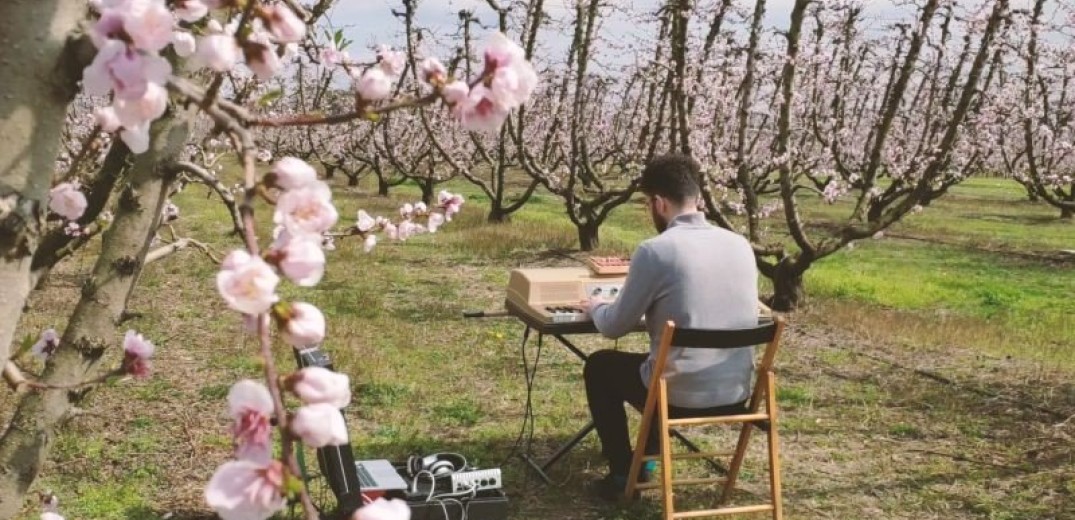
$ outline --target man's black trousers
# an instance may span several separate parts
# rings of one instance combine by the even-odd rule
[[[648,354],[602,350],[589,355],[583,373],[589,407],[597,432],[602,444],[602,452],[608,460],[611,474],[627,475],[632,454],[626,411],[623,404],[628,403],[638,410],[644,409],[647,391],[640,374],[641,366]],[[708,408],[685,408],[669,406],[670,418],[683,418],[697,416],[731,415],[745,412],[745,402],[731,405]],[[655,412],[646,444],[646,454],[652,455],[659,453],[659,416]]]

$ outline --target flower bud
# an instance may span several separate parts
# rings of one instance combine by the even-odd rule
[[[349,405],[351,399],[350,382],[347,375],[320,367],[306,367],[288,377],[284,383],[284,387],[295,393],[304,404],[329,404],[337,408],[343,408]]]
[[[300,407],[291,421],[290,426],[292,433],[301,438],[306,445],[316,448],[345,444],[348,440],[348,435],[344,421],[340,411],[330,404],[320,403]]]

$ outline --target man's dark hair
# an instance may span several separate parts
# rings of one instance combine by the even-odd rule
[[[701,168],[698,162],[685,154],[667,154],[655,158],[647,163],[641,174],[640,191],[649,196],[661,196],[677,204],[682,204],[689,199],[699,196],[699,180],[701,176]]]

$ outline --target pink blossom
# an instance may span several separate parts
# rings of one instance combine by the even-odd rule
[[[282,3],[264,7],[263,13],[264,19],[269,29],[278,42],[283,43],[299,42],[304,38],[306,27],[303,21],[297,17],[291,9]]]
[[[454,105],[466,100],[470,92],[470,88],[465,82],[457,80],[447,84],[441,90],[441,95],[447,103]]]
[[[335,47],[335,45],[330,43],[330,45],[321,50],[319,54],[321,63],[326,66],[331,66],[348,61],[348,56],[346,52],[342,52]]]
[[[198,39],[197,47],[194,57],[194,62],[201,66],[220,72],[225,72],[233,68],[239,57],[239,48],[234,37],[229,34],[218,33],[204,36]]]
[[[140,98],[129,99],[117,98],[113,104],[116,115],[122,125],[127,128],[142,126],[148,126],[150,122],[159,118],[165,111],[167,107],[168,97],[167,91],[162,85],[154,83],[148,83],[144,93]]]
[[[82,216],[87,206],[87,200],[84,194],[81,192],[77,183],[68,182],[64,182],[51,189],[49,193],[49,209],[69,220],[75,220]]]
[[[181,57],[187,57],[192,55],[196,49],[196,41],[193,35],[187,31],[174,31],[172,38],[172,45],[177,55]]]
[[[106,95],[113,90],[117,97],[125,99],[138,99],[144,95],[148,83],[164,84],[172,69],[167,61],[157,55],[146,55],[129,48],[123,42],[115,40],[107,40],[103,47],[99,50],[92,63],[83,70],[83,86],[88,95]]]
[[[83,234],[81,226],[77,222],[73,221],[68,221],[64,227],[63,232],[66,236],[75,237],[81,236]]]
[[[829,183],[827,183],[823,191],[823,197],[826,202],[830,204],[834,203],[836,199],[846,192],[846,189],[842,187],[839,181],[833,178]]]
[[[436,58],[431,57],[423,60],[420,65],[420,70],[421,78],[428,83],[432,83],[442,81],[447,73],[445,66]]]
[[[377,236],[373,234],[369,234],[364,240],[363,249],[365,253],[370,253],[375,247],[377,243]]]
[[[390,96],[392,87],[392,81],[382,69],[378,68],[370,68],[363,73],[356,83],[356,89],[359,95],[364,99],[368,101],[375,101],[385,99]]]
[[[284,157],[277,161],[272,167],[270,174],[266,180],[269,185],[285,190],[289,190],[298,189],[313,183],[317,180],[317,175],[315,169],[306,162],[294,157]]]
[[[398,225],[397,236],[396,238],[401,241],[404,241],[411,236],[417,233],[418,229],[417,231],[415,224],[409,220],[404,220]]]
[[[243,51],[247,66],[252,70],[257,78],[263,81],[269,80],[276,75],[282,65],[278,55],[276,53],[275,46],[265,41],[261,41],[251,38],[243,45]]]
[[[93,44],[99,49],[103,48],[110,40],[122,40],[124,36],[124,16],[122,11],[114,8],[103,9],[100,17],[93,25],[89,33],[90,38]]]
[[[416,213],[421,214],[425,213],[427,211],[427,207],[425,203],[420,201],[415,203],[413,207],[413,211]]]
[[[348,440],[347,429],[340,411],[331,404],[323,403],[306,405],[299,408],[290,422],[290,428],[293,434],[301,438],[306,445],[316,448],[345,444]]]
[[[414,211],[414,206],[409,203],[405,203],[399,210],[401,216],[405,218],[410,216]]]
[[[282,313],[276,316],[280,319],[282,338],[289,344],[296,347],[304,347],[318,344],[324,339],[326,326],[324,316],[318,308],[310,304],[302,302],[295,302],[288,305]]]
[[[173,3],[173,9],[177,17],[184,22],[195,22],[203,18],[208,12],[208,6],[201,0],[175,0]]]
[[[398,76],[403,72],[406,64],[406,56],[401,52],[393,51],[388,47],[383,45],[378,48],[378,64],[381,69],[386,74],[393,77]]]
[[[259,464],[251,461],[240,460],[226,462],[217,469],[206,488],[205,495],[206,502],[224,520],[265,520],[285,507],[285,501],[282,490],[284,482],[284,467],[277,461]]]
[[[496,32],[491,35],[486,43],[486,47],[484,51],[485,69],[484,73],[491,73],[500,68],[512,66],[513,62],[525,60],[525,51],[520,47],[500,32]]]
[[[110,106],[106,107],[99,107],[94,110],[94,119],[104,132],[113,132],[119,129],[121,124],[114,108]]]
[[[60,338],[54,329],[49,328],[42,331],[40,338],[31,348],[32,354],[43,361],[49,358],[58,349],[60,342]]]
[[[349,405],[351,399],[350,378],[345,374],[315,366],[302,369],[288,377],[285,384],[289,389],[295,393],[304,404],[328,404],[338,409],[342,409]]]
[[[137,379],[144,379],[148,377],[150,372],[151,366],[149,359],[155,353],[155,348],[153,344],[147,340],[141,335],[132,330],[127,330],[123,344],[125,354],[122,365],[125,372],[131,375]]]
[[[394,499],[386,500],[382,498],[378,499],[357,510],[351,518],[351,520],[410,520],[411,516],[411,510],[405,501],[398,499]]]
[[[289,238],[279,250],[281,257],[278,263],[279,268],[287,278],[297,285],[305,287],[311,287],[317,284],[323,276],[326,261],[324,252],[319,241],[308,236],[302,236],[295,238]]]
[[[64,517],[54,512],[46,511],[41,514],[40,520],[64,520]]]
[[[509,39],[502,33],[496,32],[490,38],[484,53],[485,65],[483,76],[492,77],[488,81],[488,87],[491,93],[490,99],[503,111],[507,111],[520,105],[527,101],[537,85],[537,76],[531,64],[526,61],[523,49]]]
[[[149,132],[149,122],[136,126],[125,127],[121,130],[120,135],[121,140],[128,146],[132,153],[139,154],[148,150],[150,137]]]
[[[445,217],[443,214],[434,212],[430,214],[427,222],[429,233],[435,233],[438,228],[445,222]]]
[[[164,0],[129,0],[124,7],[124,28],[132,41],[135,48],[152,53],[158,52],[171,42],[174,20],[171,13],[164,4]]]
[[[465,198],[459,194],[453,194],[447,191],[443,190],[438,194],[438,206],[444,210],[444,215],[445,221],[451,221],[452,216],[460,211],[461,207],[465,203]]]
[[[382,225],[386,235],[392,240],[396,240],[399,238],[399,234],[397,226],[389,222]]]
[[[265,312],[276,300],[275,290],[280,278],[265,261],[258,257],[253,257],[243,250],[235,250],[225,258],[221,270],[217,275],[217,288],[230,308],[246,314],[259,314]]]
[[[366,233],[373,229],[377,225],[377,221],[370,216],[365,210],[358,210],[356,228],[360,233]]]
[[[331,202],[331,190],[322,182],[316,182],[299,189],[285,191],[278,199],[274,214],[274,223],[283,225],[289,233],[295,236],[312,234],[319,236],[324,232],[328,230],[336,223],[338,216],[337,211]]]
[[[232,430],[235,455],[239,459],[262,463],[268,462],[271,457],[271,434],[272,428],[270,420],[274,410],[274,403],[268,390],[262,383],[251,380],[241,380],[232,386],[227,397],[229,413],[233,421]]]
[[[492,91],[483,85],[479,84],[473,88],[468,96],[456,109],[456,113],[460,120],[461,126],[467,130],[491,134],[498,131],[508,116],[510,108],[499,103]]]
[[[168,200],[162,209],[162,222],[167,223],[175,220],[179,218],[179,208],[175,204]]]

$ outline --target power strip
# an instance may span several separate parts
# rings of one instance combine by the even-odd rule
[[[452,489],[455,493],[473,490],[478,491],[494,489],[499,489],[502,487],[501,472],[500,468],[488,469],[453,473],[451,476]]]

